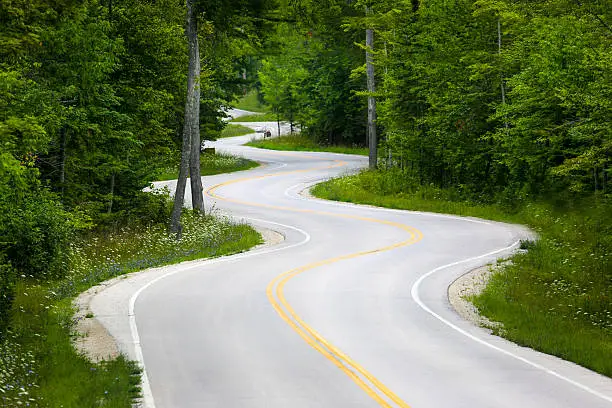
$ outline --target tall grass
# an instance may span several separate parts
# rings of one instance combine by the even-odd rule
[[[235,103],[236,108],[248,111],[266,113],[269,109],[269,107],[260,101],[258,93],[256,89],[253,89]]]
[[[229,122],[277,122],[277,114],[270,112],[263,112],[265,113],[260,113],[249,115],[241,116],[233,119]]]
[[[27,406],[36,407],[130,407],[139,390],[139,369],[135,364],[122,357],[108,362],[93,363],[77,353],[71,343],[74,333],[72,298],[81,292],[107,279],[137,270],[199,258],[219,256],[243,251],[261,242],[261,236],[248,225],[232,223],[229,219],[188,213],[183,216],[183,236],[180,242],[166,232],[165,226],[156,224],[122,228],[114,231],[93,232],[75,242],[71,247],[67,275],[60,280],[45,283],[24,280],[19,283],[12,313],[11,328],[0,343],[0,404],[9,407]]]
[[[570,360],[608,376],[612,376],[612,281],[612,204],[610,198],[597,197],[560,208],[547,203],[526,203],[518,208],[495,204],[489,205],[463,200],[457,191],[440,189],[430,186],[420,186],[409,179],[391,171],[366,172],[329,181],[315,186],[312,192],[315,196],[328,199],[403,209],[456,214],[526,224],[539,234],[538,242],[523,244],[527,251],[516,255],[490,281],[483,293],[472,300],[483,315],[502,324],[497,333],[517,343]]]
[[[201,176],[205,176],[247,170],[259,166],[257,162],[245,158],[224,153],[203,153],[200,158],[200,162]],[[179,164],[178,163],[168,166],[166,166],[159,170],[158,176],[156,177],[158,181],[173,180],[178,179],[178,170]]]
[[[246,144],[249,146],[273,150],[292,151],[309,151],[328,152],[362,155],[368,155],[367,148],[352,146],[326,146],[318,144],[311,139],[301,134],[295,134],[280,137],[280,138],[253,140]]]
[[[221,133],[219,137],[222,138],[241,136],[255,133],[255,131],[251,128],[241,125],[232,124],[230,123],[225,126]]]

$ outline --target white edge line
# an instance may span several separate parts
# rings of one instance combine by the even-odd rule
[[[414,301],[425,311],[449,327],[469,338],[474,341],[501,353],[513,358],[573,385],[591,394],[612,403],[612,398],[611,398],[589,387],[562,375],[557,372],[529,360],[500,347],[494,345],[470,333],[447,320],[432,310],[420,299],[419,290],[421,283],[430,276],[442,270],[458,265],[487,257],[503,252],[511,250],[520,245],[520,240],[511,245],[482,255],[473,257],[441,266],[430,271],[421,276],[414,284],[411,289],[411,294]]]
[[[168,277],[187,270],[227,261],[245,258],[258,255],[271,253],[289,249],[303,245],[310,241],[311,237],[306,231],[296,227],[271,221],[261,219],[246,217],[236,217],[238,218],[275,225],[294,230],[304,235],[304,239],[302,241],[286,246],[247,253],[228,256],[210,260],[204,260],[196,265],[191,264],[177,270],[172,271],[160,276],[145,284],[132,295],[129,301],[128,315],[130,328],[136,359],[142,370],[141,376],[142,406],[145,408],[155,408],[155,403],[146,369],[136,321],[135,310],[135,304],[140,294],[148,288],[158,282]]]
[[[562,375],[556,372],[500,347],[494,345],[468,332],[445,319],[425,305],[420,298],[419,291],[420,286],[423,281],[432,275],[442,270],[465,263],[497,254],[502,252],[509,251],[520,245],[520,240],[507,247],[503,248],[484,254],[441,266],[422,275],[414,284],[411,289],[411,294],[414,301],[425,311],[456,331],[481,344],[508,356],[523,362],[535,368],[543,371],[559,379],[569,383],[591,394],[612,403],[612,398],[585,385]],[[425,215],[435,217],[462,220],[474,223],[489,225],[493,225],[493,223],[481,220],[444,214],[431,213],[423,212],[365,206],[349,203],[331,201],[314,198],[316,200],[329,205],[362,209],[371,209],[376,211],[411,214]],[[302,186],[306,189],[317,183],[306,184],[300,183],[290,187],[285,190],[285,196],[299,200],[311,200],[294,192],[298,187]]]

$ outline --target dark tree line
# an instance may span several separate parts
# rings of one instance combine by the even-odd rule
[[[244,85],[240,74],[257,51],[258,38],[265,24],[253,17],[264,12],[271,4],[263,1],[83,0],[0,0],[0,330],[6,321],[13,286],[17,278],[36,279],[58,279],[67,269],[69,244],[76,234],[92,228],[105,229],[128,224],[171,221],[166,197],[143,192],[165,165],[179,163],[184,128],[190,139],[187,161],[199,172],[199,137],[210,139],[222,128],[220,113],[235,97]],[[192,92],[186,113],[188,73]]]
[[[274,100],[286,120],[293,118],[302,125],[306,134],[324,143],[366,144],[365,123],[367,97],[375,96],[378,103],[379,164],[400,169],[402,177],[419,183],[457,189],[463,196],[480,200],[507,200],[516,201],[552,196],[568,198],[594,194],[608,194],[612,151],[612,107],[609,102],[612,96],[612,29],[612,6],[611,2],[559,0],[545,2],[474,0],[438,0],[420,2],[407,1],[376,1],[301,3],[291,10],[299,23],[280,27],[274,45],[278,52],[266,57],[261,74],[263,94],[278,93]],[[371,26],[374,37],[373,45],[366,48],[373,53],[377,92],[367,92],[363,31]]]

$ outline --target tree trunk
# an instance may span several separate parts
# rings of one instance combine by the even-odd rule
[[[108,205],[107,214],[111,214],[112,212],[113,203],[114,199],[115,179],[115,173],[113,172],[111,176],[110,185],[110,196]]]
[[[190,168],[190,175],[192,202],[192,208],[197,211],[204,212],[203,193],[200,165],[200,152],[201,150],[199,113],[200,109],[200,72],[201,74],[199,47],[197,32],[197,16],[194,9],[193,0],[187,0],[188,13],[187,20],[187,35],[189,43],[189,78],[190,82],[188,86],[188,108],[186,105],[185,122],[189,124],[191,143]],[[189,120],[186,119],[189,114]]]
[[[501,55],[502,39],[501,26],[501,22],[499,17],[497,21],[498,39],[498,55]],[[501,95],[502,103],[504,106],[506,102],[505,97],[505,87],[503,75],[503,71],[501,74]]]
[[[280,139],[281,134],[280,117],[280,115],[277,111],[277,124],[278,136]]]
[[[59,181],[61,196],[63,200],[65,192],[65,171],[67,155],[66,151],[67,143],[67,138],[66,129],[62,128],[60,131],[61,138],[60,145],[60,170]]]
[[[177,234],[177,238],[181,238],[182,227],[180,220],[183,206],[186,187],[186,181],[191,161],[190,156],[192,151],[194,127],[199,137],[199,85],[197,82],[199,78],[199,51],[197,41],[196,17],[193,8],[193,0],[186,0],[187,9],[186,28],[186,33],[189,44],[189,56],[187,94],[181,153],[181,160],[170,225],[170,230]],[[192,198],[198,192],[193,190],[193,179],[200,180],[200,187],[201,183],[200,173],[198,167],[195,177],[191,177],[192,181]],[[196,61],[193,56],[198,56]],[[199,166],[199,155],[197,161]],[[199,152],[199,142],[197,147]]]
[[[376,101],[374,97],[375,88],[375,84],[373,60],[372,49],[373,51],[373,29],[366,29],[366,62],[368,97],[368,118],[367,131],[369,150],[369,169],[377,169],[377,146],[376,123]],[[366,9],[366,15],[371,14],[371,10],[368,6]]]

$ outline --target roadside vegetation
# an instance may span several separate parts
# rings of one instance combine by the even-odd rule
[[[239,98],[237,102],[233,104],[235,108],[252,112],[264,113],[269,112],[269,107],[261,100],[259,92],[255,89],[251,89],[247,94],[240,98]]]
[[[273,113],[268,112],[266,113],[261,113],[249,115],[241,116],[237,118],[231,120],[230,123],[233,122],[277,122],[277,115]]]
[[[314,151],[340,153],[362,155],[368,155],[368,149],[361,147],[354,147],[335,145],[331,146],[327,146],[317,143],[307,136],[297,133],[293,135],[287,135],[277,138],[253,140],[245,145],[249,146],[273,150],[290,151]]]
[[[131,222],[121,226],[116,225],[84,231],[68,243],[62,262],[63,276],[28,276],[15,284],[13,305],[8,317],[8,327],[0,342],[0,400],[3,406],[12,407],[23,406],[82,407],[87,406],[130,407],[134,398],[139,396],[140,371],[136,364],[123,358],[101,363],[92,363],[76,352],[72,345],[74,330],[72,299],[88,288],[113,277],[143,269],[196,259],[220,256],[244,251],[261,242],[261,236],[248,225],[234,223],[227,219],[190,212],[183,213],[183,233],[181,241],[168,232],[166,222],[170,209],[170,202],[166,194],[150,193],[147,211],[149,218],[147,222]],[[142,215],[133,214],[136,218],[143,219]]]
[[[206,176],[246,170],[260,166],[257,162],[245,158],[223,153],[203,153],[200,158],[201,176]],[[156,177],[157,181],[174,180],[178,179],[178,163],[174,165],[162,167],[159,171],[158,177]]]
[[[245,126],[233,124],[229,123],[231,124],[227,124],[221,132],[219,137],[222,138],[241,136],[248,134],[256,133],[253,129]]]
[[[458,189],[424,186],[412,177],[395,169],[375,172],[369,171],[328,181],[315,186],[311,193],[320,198],[393,208],[454,214],[524,224],[535,230],[540,238],[535,242],[524,242],[521,247],[526,251],[511,257],[511,262],[494,275],[482,294],[472,300],[482,314],[492,320],[503,324],[501,328],[495,327],[495,332],[517,343],[572,361],[608,376],[612,376],[612,329],[612,204],[605,197],[587,199],[571,204],[539,202],[526,203],[518,207],[495,203],[485,203],[467,199]]]

